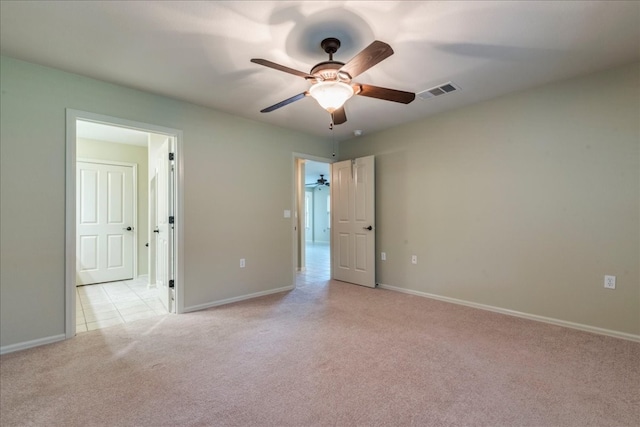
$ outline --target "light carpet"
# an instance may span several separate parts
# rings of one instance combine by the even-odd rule
[[[11,426],[473,426],[640,426],[640,344],[400,293],[335,282],[299,286],[293,291],[197,312],[143,320],[80,334],[75,339],[0,356],[0,425]]]

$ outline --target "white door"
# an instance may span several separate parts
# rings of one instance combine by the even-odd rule
[[[172,291],[173,269],[173,239],[174,225],[169,217],[173,218],[173,162],[169,157],[172,147],[172,142],[169,137],[159,149],[156,164],[156,174],[155,178],[156,186],[156,222],[156,227],[154,231],[156,238],[156,286],[159,298],[169,313],[173,311],[173,295]]]
[[[78,161],[76,165],[77,185],[76,213],[77,223],[76,257],[77,285],[81,285],[129,279],[133,279],[134,253],[134,167],[95,162]]]
[[[374,156],[369,156],[361,158],[334,163],[332,167],[332,176],[331,187],[333,204],[332,213],[333,278],[339,280],[370,287],[375,287],[375,193]]]

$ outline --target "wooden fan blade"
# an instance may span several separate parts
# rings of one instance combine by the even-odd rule
[[[255,58],[250,60],[251,62],[271,68],[291,74],[308,79],[314,79],[315,77],[307,73],[290,68],[264,59]]]
[[[266,108],[262,110],[261,109],[261,113],[265,113],[273,111],[282,107],[289,104],[299,100],[302,99],[308,95],[308,92],[303,92],[285,100]]]
[[[361,90],[356,94],[358,95],[370,97],[385,100],[407,104],[412,102],[415,98],[415,93],[397,90],[362,84],[359,84]]]
[[[376,40],[340,68],[339,72],[347,72],[351,78],[353,78],[367,70],[388,57],[394,53],[393,49],[386,43]]]
[[[343,106],[332,113],[332,120],[335,125],[343,124],[347,121],[346,114]]]

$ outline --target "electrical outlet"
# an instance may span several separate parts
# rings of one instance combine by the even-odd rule
[[[246,263],[244,258],[240,259],[240,268],[245,268]]]
[[[384,261],[386,260],[386,252],[381,252],[381,260]]]
[[[606,275],[604,277],[604,287],[608,289],[615,289],[616,287],[616,276]]]
[[[417,257],[416,255],[412,255],[412,256],[411,260],[412,264],[417,264]]]

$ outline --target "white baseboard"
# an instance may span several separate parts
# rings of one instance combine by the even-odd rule
[[[67,336],[64,334],[60,334],[58,335],[52,336],[29,341],[18,343],[0,347],[0,355],[14,352],[31,348],[52,343],[64,340]]]
[[[263,291],[222,300],[220,300],[198,305],[186,307],[184,309],[184,313],[197,311],[218,306],[246,300],[277,293],[293,290],[295,286],[292,285],[284,287],[272,289],[267,291]]]
[[[555,325],[579,330],[633,341],[640,342],[640,335],[636,335],[582,324],[531,314],[502,308],[453,298],[412,290],[384,284],[378,284],[379,288],[437,300],[441,301],[470,307],[494,312]]]

